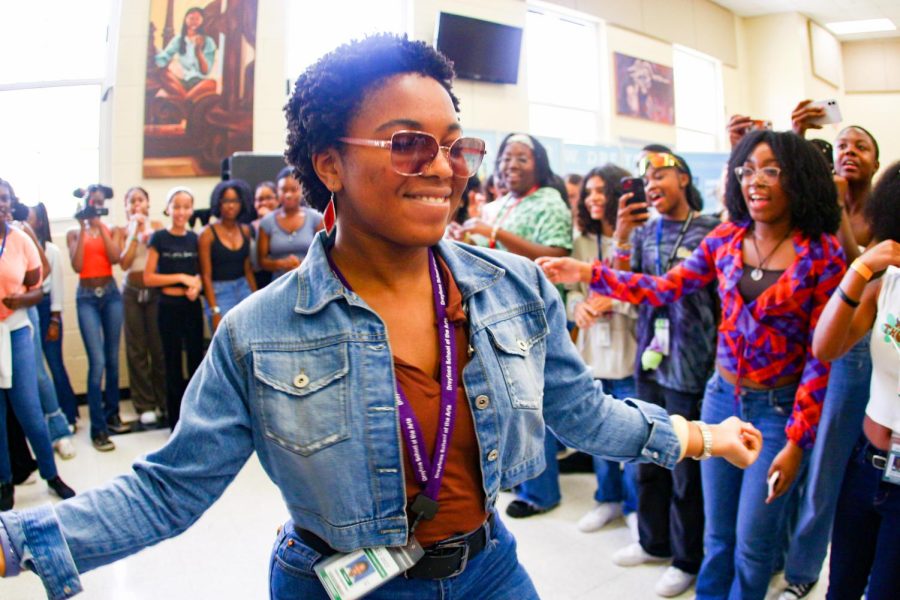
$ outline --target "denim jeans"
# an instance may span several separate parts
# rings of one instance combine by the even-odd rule
[[[68,425],[68,420],[60,408],[55,388],[44,363],[42,347],[40,320],[38,311],[36,307],[30,307],[27,312],[32,325],[33,333],[34,363],[40,403],[47,425],[50,437],[53,442],[71,435]]]
[[[465,569],[459,576],[438,580],[425,580],[407,579],[400,575],[365,597],[371,600],[443,600],[477,598],[481,600],[504,600],[512,597],[518,600],[530,600],[539,598],[530,578],[518,560],[515,539],[495,514],[490,541],[483,551],[466,565]],[[270,599],[275,600],[329,600],[327,595],[312,569],[322,556],[307,546],[295,533],[292,521],[288,521],[280,530],[274,546],[270,563]]]
[[[593,461],[598,487],[594,497],[597,502],[623,502],[623,512],[628,514],[637,510],[637,465],[629,463],[624,465],[624,476],[621,463],[594,457]],[[539,475],[516,487],[516,497],[542,509],[548,509],[557,505],[561,499],[559,483],[559,470],[556,455],[559,447],[557,439],[549,429],[545,429],[545,451],[546,469]],[[618,399],[623,399],[635,396],[634,378],[630,376],[619,380],[601,379],[604,392]]]
[[[87,397],[90,415],[92,438],[102,432],[108,432],[106,421],[119,413],[119,343],[123,320],[123,308],[121,295],[114,281],[101,288],[86,288],[79,286],[76,295],[77,311],[80,331],[88,357],[89,364],[87,386]],[[101,392],[104,375],[105,371],[105,386]]]
[[[11,332],[12,368],[12,388],[0,390],[0,397],[9,402],[36,456],[41,477],[48,480],[58,476],[50,438],[38,397],[37,380],[33,373],[35,360],[32,329],[27,326]],[[0,483],[8,483],[12,481],[12,476],[8,446],[6,417],[7,413],[6,406],[1,406],[0,411]]]
[[[796,384],[770,390],[753,390],[744,388],[736,400],[735,388],[717,373],[708,381],[701,411],[702,421],[715,424],[733,415],[750,422],[762,432],[763,444],[760,456],[746,471],[733,466],[722,458],[711,458],[701,463],[705,513],[705,555],[696,584],[696,599],[762,600],[765,596],[777,556],[783,547],[783,531],[787,502],[787,494],[767,505],[767,472],[773,460],[786,444],[785,426],[792,409],[797,388]]]
[[[865,591],[867,600],[895,600],[900,597],[900,492],[900,486],[882,481],[884,471],[876,468],[865,457],[869,445],[864,436],[860,436],[846,469],[835,514],[830,563],[829,585],[827,596],[828,600],[842,600],[846,598],[859,598]]]
[[[252,293],[245,276],[237,279],[224,281],[213,281],[213,288],[217,305],[220,309],[220,316],[223,317],[233,308]],[[212,314],[209,308],[208,302],[204,302],[204,308],[207,321],[212,330]]]
[[[59,405],[70,424],[74,424],[78,413],[77,398],[71,385],[63,360],[62,348],[63,338],[63,327],[61,321],[59,328],[59,339],[50,342],[46,339],[51,317],[49,294],[45,296],[37,306],[40,322],[40,333],[43,353],[51,374]]]
[[[647,553],[660,557],[673,556],[673,566],[695,575],[699,570],[703,559],[704,511],[700,464],[693,460],[682,460],[671,471],[652,464],[641,464],[637,466],[638,478],[638,508],[640,544]],[[679,415],[689,420],[699,420],[702,401],[702,395],[683,392],[662,386],[647,378],[637,378],[637,395],[643,400],[665,408],[670,415]]]
[[[161,292],[156,288],[136,288],[125,284],[122,290],[124,317],[124,328],[127,364],[131,397],[136,412],[141,413],[157,410],[161,413],[165,413],[165,371],[161,337],[158,322],[158,300]]]
[[[846,355],[833,363],[817,433],[816,442],[810,453],[809,465],[805,472],[805,481],[800,482],[803,492],[799,499],[799,512],[789,547],[785,568],[786,579],[791,583],[811,583],[818,580],[827,551],[843,474],[860,433],[868,399],[872,368],[870,349],[870,335],[866,334]]]

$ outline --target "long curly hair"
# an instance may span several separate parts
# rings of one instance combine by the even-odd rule
[[[414,73],[434,79],[445,88],[451,99],[455,110],[459,113],[459,101],[452,91],[453,69],[451,63],[441,54],[424,42],[409,40],[406,35],[378,34],[345,44],[320,58],[297,79],[293,94],[285,107],[288,132],[285,156],[303,187],[304,197],[308,204],[321,211],[328,203],[330,192],[315,173],[312,162],[313,155],[340,144],[339,138],[346,135],[348,126],[366,95],[387,78],[397,74]]]
[[[781,184],[789,200],[792,226],[798,228],[809,238],[818,238],[824,233],[834,234],[839,228],[841,213],[837,200],[837,193],[829,168],[823,155],[813,144],[791,132],[779,132],[768,130],[757,130],[747,134],[732,152],[728,165],[725,202],[731,222],[743,222],[751,219],[741,188],[741,183],[734,173],[736,167],[742,166],[755,148],[762,143],[769,145],[781,168]]]
[[[874,239],[879,241],[892,240],[900,243],[900,161],[896,161],[884,171],[872,193],[865,204],[864,214],[872,235]]]
[[[581,233],[592,233],[600,236],[602,232],[602,222],[592,218],[586,204],[588,194],[587,187],[588,182],[594,177],[598,177],[604,182],[604,193],[606,200],[603,217],[603,221],[615,229],[617,222],[618,204],[623,191],[620,179],[632,176],[628,171],[612,163],[591,169],[584,177],[581,183],[576,218],[577,227]]]

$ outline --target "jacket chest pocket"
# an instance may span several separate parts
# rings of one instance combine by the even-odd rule
[[[494,349],[495,353],[513,408],[541,410],[544,385],[545,339],[548,333],[548,329],[543,311],[532,311],[485,327]]]
[[[321,348],[296,350],[260,348],[252,350],[255,389],[261,421],[265,437],[287,450],[306,456],[349,438],[348,407],[348,349],[346,344],[337,344]]]

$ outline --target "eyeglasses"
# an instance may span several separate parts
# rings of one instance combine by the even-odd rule
[[[390,141],[345,137],[340,138],[341,142],[354,145],[391,149],[391,166],[398,174],[406,176],[415,176],[423,174],[441,150],[445,151],[454,176],[462,178],[469,178],[477,172],[486,153],[484,140],[472,137],[462,137],[457,139],[448,146],[441,146],[435,137],[425,132],[404,130],[393,133]]]
[[[648,169],[652,167],[657,169],[674,167],[683,170],[685,169],[684,165],[675,155],[667,153],[648,153],[641,157],[638,163],[638,173],[643,177],[646,173]]]
[[[755,169],[751,167],[739,166],[734,169],[735,175],[743,182],[749,182],[754,180],[758,174],[764,183],[770,185],[777,183],[779,179],[781,171],[780,167],[764,167],[760,169]]]

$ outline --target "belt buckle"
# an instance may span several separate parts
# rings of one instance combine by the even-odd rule
[[[871,458],[871,463],[874,468],[881,470],[885,470],[887,466],[887,457],[877,454],[873,454]]]
[[[464,538],[455,542],[449,542],[444,545],[439,545],[433,550],[443,551],[444,549],[454,551],[458,550],[461,553],[459,565],[453,572],[441,578],[448,578],[457,576],[463,572],[466,568],[469,556],[470,548],[467,538]]]
[[[97,299],[102,298],[105,294],[105,287],[94,287],[93,290],[94,295]]]

